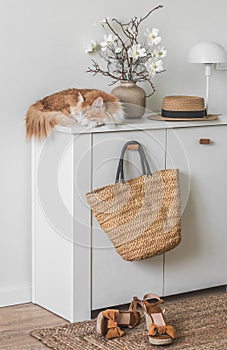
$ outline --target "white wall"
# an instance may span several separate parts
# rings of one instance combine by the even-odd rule
[[[1,162],[0,181],[1,186],[0,197],[0,305],[29,301],[31,294],[31,269],[30,188],[30,144],[25,140],[23,119],[29,105],[48,94],[70,87],[98,87],[110,92],[109,80],[101,77],[93,78],[85,72],[90,59],[83,52],[86,43],[93,39],[100,39],[103,33],[99,27],[91,25],[96,21],[107,16],[121,18],[126,18],[136,15],[143,15],[152,7],[160,3],[156,1],[144,0],[139,2],[128,0],[97,0],[93,2],[70,0],[0,0],[0,116],[1,120],[0,137],[0,158]],[[167,71],[154,80],[157,90],[156,94],[148,100],[148,107],[159,111],[163,96],[170,94],[193,94],[202,95],[204,91],[203,69],[201,65],[187,64],[186,59],[187,51],[195,43],[202,40],[210,40],[217,41],[227,48],[227,23],[226,18],[227,4],[225,0],[210,1],[204,0],[191,1],[187,0],[163,0],[164,8],[155,13],[146,23],[148,27],[156,26],[160,28],[163,41],[168,50],[166,65]],[[210,106],[212,111],[227,112],[227,72],[213,72]]]

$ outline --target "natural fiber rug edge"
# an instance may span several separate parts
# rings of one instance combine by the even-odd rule
[[[165,304],[167,321],[176,327],[178,334],[178,338],[173,344],[168,346],[168,349],[181,350],[227,350],[227,323],[226,319],[227,311],[227,293],[217,294],[187,299],[183,301],[169,302]],[[118,338],[108,341],[103,337],[97,334],[95,330],[96,320],[89,320],[91,321],[78,322],[52,328],[37,329],[30,332],[31,336],[42,342],[46,346],[55,350],[132,350],[157,349],[157,347],[149,344],[144,322],[134,329],[125,329],[125,334],[122,338]],[[159,350],[167,348],[159,346]]]

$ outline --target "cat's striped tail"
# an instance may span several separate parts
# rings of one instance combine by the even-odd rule
[[[66,119],[70,119],[60,112],[56,112],[46,111],[39,110],[37,104],[33,104],[28,110],[25,121],[26,125],[26,135],[29,140],[32,136],[33,136],[38,139],[43,139],[47,137],[53,129],[54,127],[60,123],[63,124],[63,120]]]

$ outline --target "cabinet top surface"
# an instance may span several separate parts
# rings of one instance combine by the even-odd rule
[[[200,120],[194,121],[160,121],[147,119],[150,114],[146,115],[146,114],[140,119],[126,119],[120,124],[113,124],[96,127],[92,128],[87,126],[72,125],[68,126],[60,126],[60,125],[55,128],[55,131],[64,133],[73,134],[82,134],[87,133],[85,134],[95,133],[124,131],[143,130],[163,129],[180,128],[192,127],[207,126],[227,125],[227,114],[219,116],[217,120],[211,121]]]

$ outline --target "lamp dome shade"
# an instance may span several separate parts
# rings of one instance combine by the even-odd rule
[[[215,42],[209,41],[205,42],[202,42],[198,43],[190,49],[189,53],[188,54],[188,61],[192,63],[219,63],[226,62],[227,60],[227,55],[224,48],[219,44]]]

